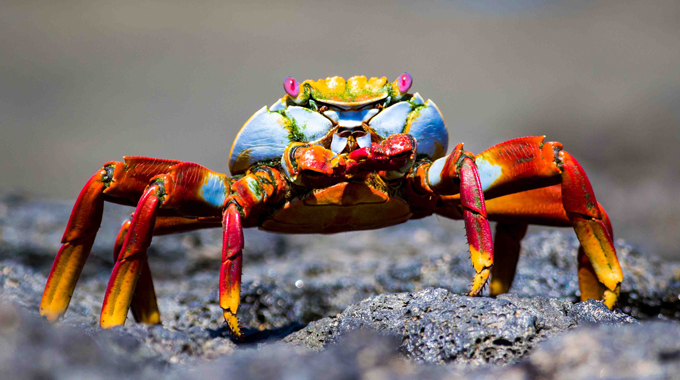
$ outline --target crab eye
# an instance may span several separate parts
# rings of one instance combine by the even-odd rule
[[[400,92],[401,93],[405,93],[409,90],[411,86],[413,81],[412,77],[408,72],[404,72],[398,79],[398,88]]]
[[[284,81],[283,86],[286,93],[290,96],[296,98],[299,94],[299,90],[300,90],[298,82],[293,77],[289,76],[284,79]]]

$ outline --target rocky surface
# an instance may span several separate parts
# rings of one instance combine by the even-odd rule
[[[325,318],[312,323],[306,328],[285,338],[284,341],[317,350],[337,341],[339,337],[348,332],[363,329],[372,329],[384,334],[398,336],[401,340],[400,351],[419,361],[436,364],[454,363],[477,364],[489,363],[498,364],[513,362],[529,353],[537,342],[585,323],[619,324],[636,323],[634,319],[618,311],[612,313],[600,302],[591,301],[578,304],[540,297],[528,299],[509,294],[496,298],[474,298],[452,294],[444,289],[428,289],[417,293],[388,294],[370,298],[349,307],[335,318]]]
[[[606,355],[599,362],[589,356],[575,364],[591,375],[595,365],[615,365],[608,357],[621,356],[663,378],[678,361],[664,337],[653,336],[643,341],[647,353],[632,361],[637,353],[622,347],[615,330],[632,339],[646,331],[660,332],[656,324],[638,323],[620,311],[610,312],[599,302],[573,303],[578,297],[575,256],[578,242],[568,230],[538,231],[524,239],[517,277],[511,293],[496,299],[463,297],[473,275],[462,227],[453,221],[433,217],[382,230],[323,236],[283,236],[247,229],[242,298],[239,314],[247,333],[247,343],[234,344],[224,329],[216,292],[221,241],[218,229],[155,239],[149,254],[164,326],[142,326],[130,321],[123,327],[102,331],[96,325],[112,262],[111,248],[121,222],[131,209],[109,204],[100,232],[61,327],[53,328],[36,316],[40,296],[70,211],[71,204],[27,201],[8,196],[0,202],[0,316],[0,371],[20,377],[37,377],[49,372],[56,377],[146,377],[157,374],[176,379],[237,371],[245,378],[291,377],[312,379],[323,373],[328,378],[366,377],[401,378],[454,376],[479,377],[502,373],[527,378],[560,375],[572,362],[541,359],[541,352],[552,352],[571,343],[567,337],[591,330],[603,343],[586,347]],[[639,319],[678,318],[680,279],[676,264],[661,263],[619,239],[616,245],[625,275],[621,304],[623,311]],[[672,334],[678,333],[678,326],[670,321],[664,327]],[[492,365],[509,364],[501,369]]]

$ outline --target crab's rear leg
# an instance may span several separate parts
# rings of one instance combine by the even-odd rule
[[[160,217],[159,229],[156,229],[159,208],[162,207],[181,214],[191,214],[207,216],[219,216],[229,191],[228,179],[225,175],[212,172],[202,166],[191,163],[182,163],[173,166],[164,174],[157,176],[153,179],[140,198],[126,233],[121,231],[125,237],[116,261],[107,289],[100,319],[101,327],[108,327],[123,324],[140,278],[146,264],[146,253],[154,233],[162,235],[164,228],[170,233],[189,230],[200,225],[200,220],[196,222],[189,221],[176,223],[172,217]],[[151,314],[157,309],[152,301],[155,296],[152,288],[147,287],[141,290],[140,312]]]
[[[149,324],[160,324],[161,322],[154,286],[148,262],[142,266],[142,272],[139,279],[132,299],[130,308],[134,317],[137,322]],[[165,235],[191,231],[201,229],[218,227],[221,225],[219,219],[215,218],[190,218],[178,216],[158,216],[154,225],[153,236]],[[118,257],[122,247],[130,225],[132,218],[128,218],[123,224],[117,237],[113,253],[113,259],[114,263],[118,261]]]
[[[134,317],[137,322],[149,324],[161,324],[160,312],[157,303],[156,295],[149,266],[146,260],[141,268],[141,272],[137,287],[132,300],[131,309]],[[131,218],[124,222],[117,237],[113,253],[113,261],[116,263],[131,223]]]
[[[608,307],[612,308],[617,302],[623,277],[614,246],[612,237],[605,224],[603,215],[599,208],[591,185],[584,171],[574,158],[568,152],[560,151],[558,157],[562,164],[562,201],[568,217],[572,224],[583,249],[599,281],[606,287],[601,298]],[[580,269],[589,270],[585,266],[581,265]]]
[[[478,171],[472,154],[463,150],[463,144],[459,144],[449,156],[436,162],[429,169],[427,176],[427,183],[431,190],[440,195],[460,193],[460,203],[471,255],[471,260],[476,272],[469,294],[474,296],[479,294],[488,280],[494,261],[494,255],[491,231],[488,223],[484,196]]]
[[[526,226],[530,224],[566,227],[573,227],[562,202],[562,194],[561,184],[515,193],[486,200],[487,213],[490,220],[498,222],[495,239],[495,265],[492,270],[490,286],[490,294],[493,296],[505,293],[510,289],[513,280],[520,248],[520,242],[526,231]],[[593,299],[602,300],[607,289],[599,280],[581,244],[578,251],[578,270],[579,284],[582,300]],[[598,202],[598,207],[602,216],[602,220],[609,234],[613,239],[613,232],[610,221],[603,207]],[[459,200],[447,199],[443,202],[448,205],[442,210],[455,210]]]
[[[524,222],[553,225],[572,225],[583,249],[579,259],[579,275],[582,291],[582,300],[601,292],[600,298],[611,308],[616,304],[623,275],[614,248],[610,225],[602,207],[598,204],[587,176],[576,160],[568,153],[562,150],[562,145],[557,142],[544,142],[544,136],[513,139],[497,145],[475,156],[485,194],[489,200],[490,218],[513,223]],[[598,286],[594,285],[593,277],[597,277]],[[546,201],[545,197],[555,199]]]
[[[163,172],[178,161],[155,159],[140,157],[126,158],[126,163],[120,162],[109,162],[94,175],[90,179],[82,190],[74,206],[66,229],[62,239],[62,245],[56,257],[49,275],[40,305],[40,314],[44,316],[49,320],[56,320],[66,311],[81,271],[90,252],[97,232],[101,223],[105,200],[128,204],[133,204],[142,192],[149,179],[158,174]]]
[[[512,284],[515,274],[521,246],[521,241],[526,233],[528,226],[526,223],[505,223],[499,222],[496,226],[496,231],[494,241],[495,263],[491,272],[490,291],[490,295],[493,296],[508,292]]]

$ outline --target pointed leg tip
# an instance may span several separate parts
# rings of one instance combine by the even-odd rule
[[[490,268],[487,267],[483,269],[475,275],[472,286],[468,294],[468,296],[474,297],[480,295],[483,289],[486,284],[490,274]]]
[[[126,321],[127,313],[121,318],[120,316],[113,316],[105,315],[104,312],[100,318],[100,327],[103,329],[108,329],[116,326],[120,326],[124,325],[125,321]]]
[[[602,299],[606,306],[611,310],[613,310],[616,305],[617,304],[620,292],[620,284],[619,284],[614,291],[608,290],[610,289],[605,290],[603,295],[603,299]]]
[[[40,315],[50,322],[54,322],[58,320],[64,313],[63,311],[55,310],[50,309],[52,308],[47,307],[43,307],[41,306],[39,311]]]
[[[240,341],[244,340],[243,339],[243,335],[239,325],[238,317],[233,313],[229,310],[224,310],[223,312],[225,320],[230,331],[233,336]]]
[[[490,282],[489,290],[489,294],[491,297],[495,297],[499,295],[507,293],[509,290],[509,286],[505,283],[499,280],[495,280],[493,278]]]

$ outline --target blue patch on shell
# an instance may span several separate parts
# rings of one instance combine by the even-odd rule
[[[279,111],[281,104],[272,106],[278,111],[271,111],[265,107],[256,112],[245,124],[241,129],[234,142],[231,151],[229,161],[229,168],[232,175],[243,173],[249,168],[258,162],[276,160],[280,159],[286,147],[292,142],[313,142],[324,138],[332,127],[331,121],[317,112],[297,106],[292,106]]]
[[[433,160],[443,157],[447,153],[448,141],[448,133],[442,116],[435,103],[430,100],[423,103],[421,96],[416,93],[410,101],[403,101],[386,108],[373,118],[369,123],[374,132],[384,138],[394,134],[407,133],[416,138],[417,146],[416,154],[426,156]]]
[[[292,136],[297,142],[311,142],[319,140],[326,136],[332,127],[331,121],[323,115],[309,109],[297,106],[290,106],[284,113],[289,121],[289,129],[294,136]]]
[[[403,132],[408,116],[412,109],[412,104],[406,101],[397,103],[382,110],[379,114],[372,118],[369,124],[372,130],[382,137],[386,138],[391,135],[396,134],[403,133]]]
[[[436,105],[433,101],[428,100],[424,106],[416,107],[410,114],[411,119],[404,132],[412,135],[417,140],[417,155],[427,155],[430,159],[435,160],[445,155],[448,148],[448,133],[441,113]]]

